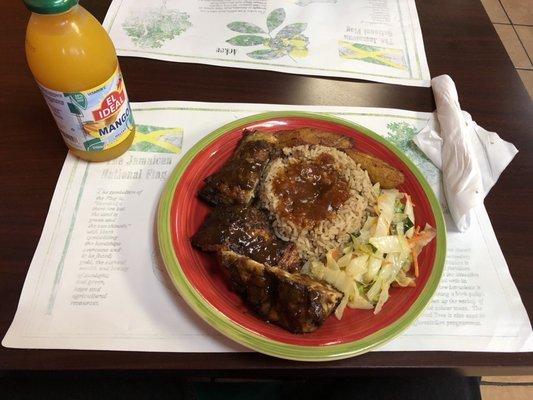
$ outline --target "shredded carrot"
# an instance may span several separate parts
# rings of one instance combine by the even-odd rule
[[[411,253],[413,258],[414,268],[414,273],[415,277],[418,277],[419,275],[419,267],[417,257],[417,255],[414,249],[413,251],[412,249]]]
[[[420,226],[416,226],[414,231],[413,234],[412,238],[408,239],[407,239],[410,246],[413,247],[416,242],[418,241],[418,237],[420,228]]]

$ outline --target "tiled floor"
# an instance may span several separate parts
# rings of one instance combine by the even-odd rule
[[[481,390],[482,400],[528,400],[533,399],[533,376],[487,376],[482,378],[480,388]]]
[[[493,24],[513,63],[533,101],[533,0],[481,0]]]

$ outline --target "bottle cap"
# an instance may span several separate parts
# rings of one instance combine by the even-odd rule
[[[35,13],[42,14],[54,14],[61,13],[67,11],[74,6],[78,4],[78,0],[23,0],[27,8],[31,11]]]

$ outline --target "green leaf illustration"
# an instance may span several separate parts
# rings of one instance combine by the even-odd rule
[[[70,112],[75,115],[82,115],[82,113],[78,107],[72,103],[68,102],[67,105],[69,109]]]
[[[166,41],[171,40],[180,35],[192,26],[189,14],[180,11],[176,9],[167,9],[164,5],[159,8],[147,8],[135,14],[130,15],[122,24],[123,29],[135,44],[141,47],[160,48]]]
[[[83,109],[86,109],[87,105],[87,100],[85,96],[81,93],[65,93],[65,96],[69,97],[76,105]]]
[[[241,33],[246,33],[250,34],[257,33],[266,33],[264,30],[256,25],[250,23],[238,21],[230,23],[226,26],[233,31]]]
[[[271,32],[278,27],[284,22],[286,16],[285,11],[283,8],[279,8],[274,10],[268,15],[267,20],[267,25],[269,32]]]
[[[430,183],[434,186],[437,186],[440,178],[440,172],[418,147],[416,145],[412,140],[418,132],[415,126],[412,125],[405,122],[392,122],[388,124],[387,123],[388,133],[387,139],[392,143],[403,151],[421,170]]]
[[[251,46],[263,44],[264,40],[265,40],[263,37],[255,35],[238,35],[226,41],[228,43],[238,46]]]
[[[282,57],[285,53],[277,51],[270,49],[260,49],[262,50],[257,50],[246,54],[248,56],[255,59],[266,60],[278,58]]]
[[[294,62],[296,58],[300,58],[307,57],[308,53],[309,38],[302,33],[307,27],[307,23],[295,23],[282,27],[286,17],[286,14],[283,8],[274,9],[267,17],[266,22],[268,29],[268,33],[264,32],[261,28],[253,24],[239,21],[232,22],[226,26],[231,30],[243,33],[256,33],[235,36],[225,42],[237,46],[250,46],[263,45],[263,48],[258,49],[247,54],[248,57],[260,60],[269,60],[289,56]],[[270,34],[274,30],[276,30],[281,28],[274,37]]]
[[[276,38],[291,38],[302,33],[307,27],[307,23],[294,23],[284,27],[284,28],[280,30],[276,36]]]

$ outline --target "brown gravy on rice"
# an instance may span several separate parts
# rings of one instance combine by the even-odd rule
[[[303,259],[317,259],[323,256],[327,250],[338,247],[347,241],[350,233],[358,232],[368,216],[368,208],[375,204],[375,199],[372,193],[372,185],[366,171],[362,169],[345,153],[333,148],[319,145],[306,145],[283,149],[283,156],[273,161],[268,168],[263,180],[261,194],[262,205],[274,216],[273,227],[280,238],[295,243]]]
[[[316,159],[299,161],[288,166],[275,177],[273,184],[273,194],[279,198],[278,205],[276,209],[277,213],[284,218],[289,219],[297,225],[302,227],[311,228],[319,221],[328,218],[341,207],[350,196],[348,183],[336,168],[334,157],[326,153],[322,153]]]

